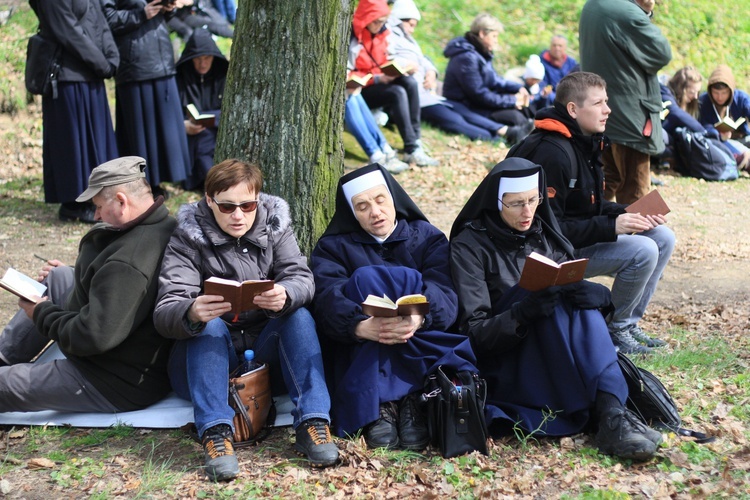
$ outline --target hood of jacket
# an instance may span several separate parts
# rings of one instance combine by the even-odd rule
[[[353,15],[352,24],[352,33],[360,42],[368,24],[380,18],[389,16],[390,12],[388,5],[384,0],[360,0]]]
[[[547,132],[555,132],[571,139],[581,151],[590,152],[594,152],[602,150],[603,146],[609,145],[606,137],[602,134],[584,135],[577,122],[570,116],[565,108],[562,104],[555,102],[553,106],[544,108],[536,113],[534,125],[536,130]]]
[[[444,57],[451,58],[467,52],[473,52],[483,57],[484,59],[491,60],[493,56],[484,46],[478,38],[477,36],[470,32],[468,32],[463,36],[452,39],[446,46],[444,50]]]
[[[228,68],[228,62],[218,47],[209,31],[202,28],[194,30],[187,42],[179,60],[176,64],[177,68],[182,68],[186,64],[191,64],[192,59],[202,56],[213,56],[214,58],[210,72],[219,71],[225,75]]]
[[[191,240],[202,246],[218,246],[236,241],[236,239],[221,230],[204,198],[198,202],[183,205],[177,213],[178,231],[182,232]],[[251,229],[240,238],[262,248],[267,246],[269,232],[274,235],[283,233],[291,224],[291,217],[288,203],[281,198],[260,192],[256,220]],[[259,222],[265,220],[265,224]]]
[[[730,88],[730,95],[728,103],[732,102],[734,98],[734,92],[736,88],[736,83],[735,78],[731,69],[728,65],[721,64],[712,72],[708,80],[707,87],[709,90],[713,84],[724,83]],[[709,98],[713,101],[710,92],[708,92]]]

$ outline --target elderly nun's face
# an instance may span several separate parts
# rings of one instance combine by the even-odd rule
[[[520,232],[527,231],[531,226],[535,213],[540,201],[538,188],[518,193],[506,193],[503,195],[502,202],[503,207],[500,213],[501,218],[509,227]]]
[[[386,186],[381,184],[366,190],[352,197],[352,205],[354,214],[357,220],[363,229],[370,234],[382,238],[387,237],[392,231],[395,225],[396,216],[396,212],[393,200]]]

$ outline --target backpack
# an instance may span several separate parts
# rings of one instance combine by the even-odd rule
[[[628,387],[627,408],[640,416],[643,421],[655,428],[662,428],[680,435],[696,438],[696,443],[708,443],[714,441],[715,437],[707,436],[706,434],[681,427],[682,423],[676,404],[666,388],[656,376],[647,370],[638,367],[624,354],[618,351],[618,362]]]
[[[577,182],[578,174],[578,162],[571,142],[560,134],[548,133],[534,131],[523,140],[512,147],[507,153],[506,158],[515,157],[529,159],[534,151],[539,147],[540,143],[544,140],[548,142],[558,144],[564,151],[567,158],[567,164],[571,166],[571,178],[569,188],[573,188]]]
[[[737,179],[739,175],[737,164],[733,154],[721,141],[708,137],[703,132],[694,132],[682,127],[678,127],[673,135],[674,142],[675,170],[681,174],[709,181],[728,181]]]

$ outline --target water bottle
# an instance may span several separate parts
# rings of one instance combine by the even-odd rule
[[[263,366],[260,362],[255,359],[255,355],[253,350],[245,350],[244,353],[244,361],[240,370],[239,371],[241,377]]]

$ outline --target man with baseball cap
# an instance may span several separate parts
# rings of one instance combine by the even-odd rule
[[[48,286],[48,295],[35,302],[19,299],[19,310],[0,336],[0,412],[48,410],[115,413],[143,408],[163,398],[170,390],[166,367],[171,343],[156,332],[152,319],[162,255],[176,223],[168,213],[161,197],[154,200],[145,175],[146,164],[143,158],[131,156],[108,161],[92,171],[87,189],[76,201],[91,201],[95,206],[98,223],[82,238],[75,267],[71,268],[55,260],[49,261],[37,278]],[[66,358],[45,363],[28,363],[50,341],[55,341]]]

